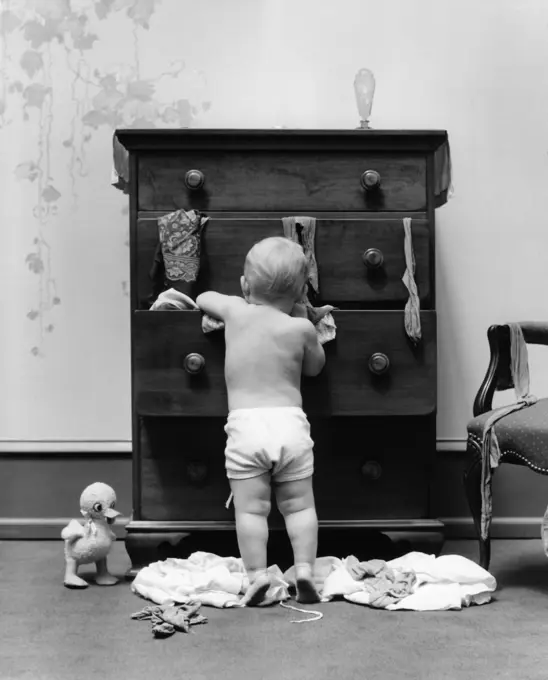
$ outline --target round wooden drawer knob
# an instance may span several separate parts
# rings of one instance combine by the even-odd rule
[[[363,261],[366,266],[371,269],[377,269],[383,266],[384,260],[383,252],[378,249],[374,248],[370,248],[363,253],[362,258]]]
[[[188,189],[195,190],[201,188],[205,182],[205,178],[203,173],[200,170],[192,169],[187,171],[185,175],[185,184]]]
[[[363,477],[369,480],[374,481],[380,478],[382,474],[382,468],[378,462],[373,460],[371,460],[366,462],[362,465],[361,470]]]
[[[205,360],[203,356],[197,353],[191,353],[186,356],[184,360],[184,369],[190,374],[198,374],[204,369],[205,365]]]
[[[377,171],[373,170],[366,170],[361,176],[361,183],[362,187],[366,190],[372,190],[380,187],[381,181],[380,175]]]
[[[390,362],[388,358],[385,354],[381,353],[374,353],[370,358],[368,364],[371,372],[377,375],[381,375],[387,372],[390,366]]]

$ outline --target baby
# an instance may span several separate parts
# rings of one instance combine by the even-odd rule
[[[202,312],[225,322],[225,368],[229,413],[225,429],[227,434],[226,469],[234,499],[238,545],[251,585],[240,602],[247,605],[263,604],[271,582],[267,569],[268,517],[271,506],[271,478],[274,482],[277,505],[284,518],[294,557],[297,597],[298,602],[318,602],[319,597],[314,585],[313,572],[317,550],[318,528],[312,482],[314,463],[309,421],[303,411],[300,388],[301,374],[312,376],[319,374],[325,363],[325,355],[312,323],[308,320],[304,306],[297,303],[303,296],[308,276],[307,262],[301,246],[283,237],[271,237],[258,242],[247,254],[241,284],[244,298],[208,292],[199,295],[196,301]]]

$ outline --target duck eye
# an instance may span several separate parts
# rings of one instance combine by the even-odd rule
[[[101,512],[103,508],[101,503],[95,503],[93,507],[93,509],[97,512]]]
[[[110,504],[110,508],[113,509],[114,509],[116,502],[114,501]]]

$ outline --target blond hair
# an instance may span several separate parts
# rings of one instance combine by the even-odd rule
[[[268,237],[255,244],[247,254],[244,267],[244,276],[249,286],[251,294],[261,299],[274,300],[283,298],[292,300],[296,302],[301,298],[308,275],[307,259],[301,246],[288,238],[282,237]]]

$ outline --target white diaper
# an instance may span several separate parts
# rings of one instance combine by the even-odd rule
[[[310,436],[310,425],[304,411],[299,407],[274,407],[272,408],[260,408],[238,409],[230,412],[225,427],[228,438],[225,452],[227,476],[232,479],[248,479],[271,471],[275,482],[286,482],[304,479],[312,475],[314,469],[313,442]]]

